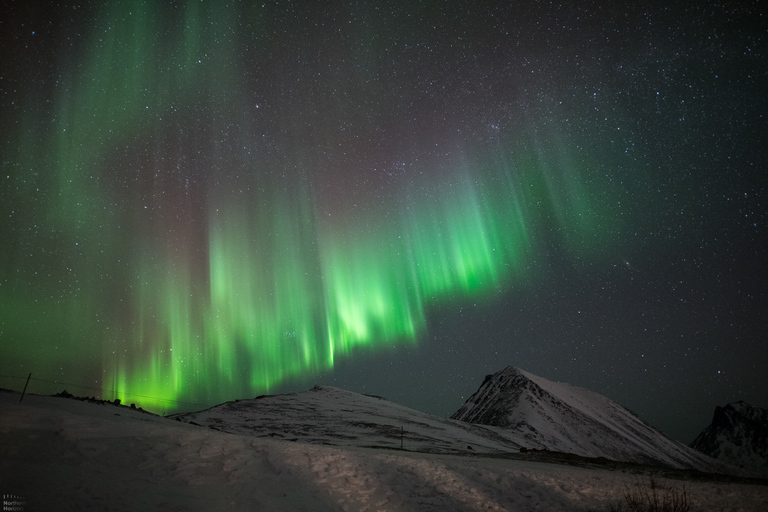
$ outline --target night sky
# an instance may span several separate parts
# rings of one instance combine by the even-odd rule
[[[710,420],[715,406],[738,400],[768,407],[766,171],[768,73],[766,20],[759,2],[685,2],[666,8],[609,2],[415,2],[35,2],[4,2],[0,16],[0,386],[21,390],[31,371],[30,390],[118,398],[159,413],[199,409],[227,400],[328,385],[377,395],[438,416],[452,415],[487,375],[511,364],[546,378],[589,388],[619,402],[674,438],[688,443]]]

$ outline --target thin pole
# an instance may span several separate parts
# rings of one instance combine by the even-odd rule
[[[403,450],[403,426],[401,426],[401,450]]]
[[[31,373],[29,373],[29,375],[24,387],[20,400],[20,402],[22,401],[28,385],[29,381],[31,377]]]

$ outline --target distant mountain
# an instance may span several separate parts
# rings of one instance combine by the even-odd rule
[[[753,470],[763,475],[768,475],[768,410],[752,406],[740,400],[722,407],[716,406],[712,423],[702,431],[690,445],[694,449],[721,461],[729,463],[738,467]]]
[[[563,383],[556,383],[510,366],[492,375],[487,376],[481,386],[451,418],[466,422],[502,428],[508,436],[527,448],[554,450],[589,457],[603,457],[618,461],[653,464],[677,468],[692,468],[704,471],[729,473],[733,469],[669,438],[620,405],[603,396],[588,390]]]
[[[521,451],[539,449],[547,452],[528,452],[530,456],[555,456],[558,451],[584,457],[601,457],[621,462],[652,464],[676,468],[693,468],[708,472],[739,473],[738,469],[713,459],[681,443],[671,440],[626,409],[606,398],[588,390],[546,380],[510,366],[487,378],[480,388],[451,419],[440,418],[399,405],[377,396],[359,394],[333,387],[317,386],[305,392],[266,396],[224,403],[202,411],[171,415],[176,420],[235,434],[346,447],[403,448],[410,451],[438,453],[516,454]]]
[[[203,411],[173,415],[173,419],[232,433],[326,445],[393,448],[414,451],[438,453],[501,453],[518,452],[521,446],[513,440],[499,434],[496,429],[433,416],[399,405],[377,396],[359,394],[333,387],[317,386],[307,392],[266,396],[224,403]]]

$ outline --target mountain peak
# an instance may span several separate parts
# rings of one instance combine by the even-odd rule
[[[742,400],[738,400],[740,401],[733,402],[726,405],[725,408],[731,410],[740,415],[751,417],[758,417],[762,414],[767,410],[755,407]]]
[[[715,462],[680,443],[670,439],[612,400],[586,389],[544,379],[513,366],[509,366],[486,377],[480,387],[451,418],[457,420],[504,429],[505,434],[521,439],[526,448],[559,451],[590,457],[605,457],[610,459],[632,462],[658,464],[681,468],[695,468],[711,472]]]
[[[515,366],[508,366],[494,374],[487,375],[479,388],[451,418],[472,423],[482,424],[500,427],[508,427],[512,425],[506,413],[506,405],[520,397],[524,390],[530,387],[533,383],[527,374]]]

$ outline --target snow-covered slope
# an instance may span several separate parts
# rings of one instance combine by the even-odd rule
[[[691,444],[692,448],[721,461],[729,463],[738,467],[756,471],[764,476],[768,476],[768,410],[752,406],[740,400],[722,407],[716,407],[711,424],[703,430]]]
[[[557,511],[614,510],[626,492],[652,476],[663,481],[661,474],[629,472],[489,457],[429,454],[396,450],[313,445],[221,432],[142,413],[126,407],[27,394],[19,404],[19,393],[0,392],[0,491],[9,502],[19,502],[20,511],[68,511],[97,510],[126,511],[252,511],[269,512],[312,511],[491,511],[538,510]],[[739,511],[768,510],[768,488],[765,484],[700,479],[683,481],[667,480],[665,485],[686,490],[692,511]]]
[[[171,418],[232,433],[338,446],[362,446],[384,448],[401,448],[412,451],[440,453],[494,453],[519,451],[520,445],[496,432],[497,429],[432,416],[394,403],[380,397],[359,394],[333,387],[317,386],[305,392],[261,397],[224,403],[203,411],[173,415]]]
[[[452,417],[457,420],[503,428],[508,436],[527,448],[555,450],[590,457],[604,457],[618,461],[658,464],[676,468],[692,468],[704,471],[730,472],[734,469],[721,464],[683,444],[669,438],[620,405],[603,396],[588,390],[563,383],[556,383],[510,366],[486,378],[482,385]]]

